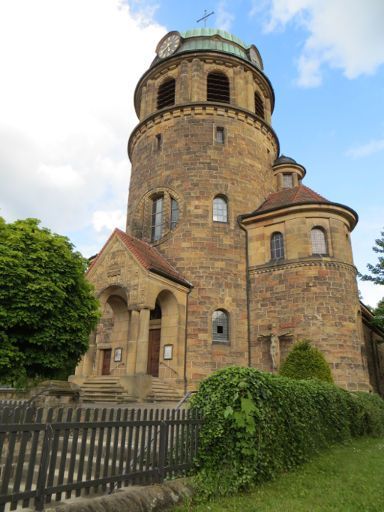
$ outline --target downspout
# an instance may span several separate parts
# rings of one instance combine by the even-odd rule
[[[184,373],[183,377],[184,383],[184,395],[188,394],[187,393],[187,368],[186,370],[187,362],[187,348],[188,326],[188,316],[189,296],[190,292],[191,293],[192,289],[191,287],[187,293],[186,308],[185,326],[185,330],[184,351]]]
[[[252,367],[251,354],[251,335],[250,312],[250,296],[251,292],[250,288],[251,286],[249,272],[249,262],[248,239],[248,232],[242,224],[242,216],[238,216],[237,220],[239,226],[245,233],[245,239],[246,273],[246,291],[247,313],[247,327],[248,349],[248,367]]]

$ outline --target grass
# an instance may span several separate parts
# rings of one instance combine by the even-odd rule
[[[275,480],[259,486],[249,493],[226,498],[222,498],[201,504],[186,503],[172,512],[384,512],[384,438],[363,438],[347,444],[336,446],[331,449],[320,454],[310,462],[301,466],[294,471],[281,475]]]

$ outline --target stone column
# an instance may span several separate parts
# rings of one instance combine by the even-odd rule
[[[191,98],[192,102],[199,101],[206,101],[206,96],[202,89],[202,84],[206,83],[203,73],[203,67],[201,62],[198,58],[194,58],[192,62],[192,81]]]
[[[141,309],[139,315],[139,330],[137,346],[136,361],[136,367],[135,374],[146,374],[147,372],[148,353],[149,333],[149,329],[150,309]]]
[[[132,310],[130,313],[130,323],[128,340],[127,347],[126,370],[126,375],[134,375],[135,373],[137,352],[137,347],[139,328],[139,311]]]

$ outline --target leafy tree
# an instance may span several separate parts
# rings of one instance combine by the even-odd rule
[[[295,379],[305,379],[316,378],[320,380],[332,383],[333,381],[329,366],[321,352],[317,348],[313,347],[308,340],[305,340],[296,342],[282,365],[280,371],[280,375]]]
[[[0,383],[15,383],[25,376],[29,378],[42,377],[50,378],[69,374],[88,347],[88,338],[98,319],[98,303],[92,292],[92,286],[84,279],[87,262],[78,252],[73,252],[73,246],[66,237],[52,233],[47,229],[39,227],[39,221],[35,219],[21,220],[7,224],[0,216]]]
[[[384,229],[381,233],[381,238],[376,239],[375,242],[376,245],[371,249],[378,254],[378,262],[374,265],[368,263],[367,267],[370,273],[365,275],[361,276],[362,280],[371,281],[375,283],[375,284],[384,285]],[[384,297],[379,303],[377,307],[373,311],[374,315],[374,319],[372,321],[373,324],[384,329]]]
[[[381,233],[381,238],[376,239],[375,242],[376,245],[371,249],[378,254],[378,261],[375,265],[369,264],[367,265],[368,271],[369,269],[370,274],[361,276],[363,280],[368,280],[380,285],[384,285],[384,229]]]
[[[382,329],[384,329],[384,297],[378,304],[376,308],[373,311],[374,317],[372,321],[373,324],[381,328]]]

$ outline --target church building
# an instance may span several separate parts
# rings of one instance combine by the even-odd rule
[[[126,230],[116,229],[91,263],[87,275],[101,303],[102,317],[90,340],[90,346],[71,379],[83,387],[84,397],[117,400],[164,400],[182,396],[215,370],[228,365],[249,366],[275,373],[296,340],[309,339],[324,355],[329,364],[336,384],[346,389],[384,392],[384,333],[371,327],[371,313],[359,301],[350,235],[358,220],[356,212],[349,207],[329,200],[304,185],[305,167],[291,158],[280,154],[278,137],[271,126],[275,100],[273,88],[263,69],[263,61],[257,48],[222,30],[204,28],[184,32],[170,31],[158,43],[154,60],[137,84],[133,100],[139,122],[129,138],[128,153],[132,166],[128,203]]]

